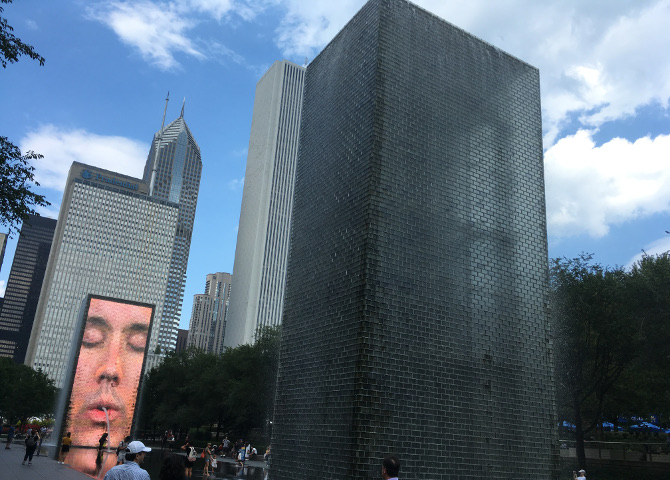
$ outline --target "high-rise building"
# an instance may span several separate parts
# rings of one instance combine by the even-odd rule
[[[186,348],[187,348],[188,336],[189,331],[186,329],[179,329],[178,331],[176,347],[175,348],[175,353],[178,353]]]
[[[177,203],[150,197],[148,184],[139,179],[75,162],[70,169],[65,188],[58,220],[25,362],[35,368],[40,368],[62,388],[73,363],[72,353],[77,351],[75,335],[81,315],[81,309],[88,295],[92,294],[155,305],[154,323],[149,344],[149,358],[155,357],[161,345],[161,325],[180,207]]]
[[[214,274],[208,274],[206,279],[205,294],[194,295],[193,306],[188,335],[188,346],[193,346],[209,353],[222,353],[224,349],[224,337],[226,330],[226,322],[232,283],[232,276],[227,273],[218,272]]]
[[[225,344],[232,347],[254,341],[254,334],[259,327],[281,324],[289,243],[295,169],[297,159],[304,76],[304,68],[287,61],[276,61],[257,84],[251,130],[239,227],[233,271],[236,285],[232,295]]]
[[[27,220],[22,225],[5,293],[4,301],[0,317],[0,356],[13,358],[16,363],[23,363],[31,332],[51,247],[56,224],[56,220],[35,215],[29,215]]]
[[[0,270],[1,270],[4,259],[5,254],[8,235],[7,233],[0,233]]]
[[[273,479],[312,479],[327,475],[336,478],[378,478],[381,458],[390,453],[401,454],[401,478],[550,479],[559,462],[551,331],[547,314],[548,278],[539,70],[404,0],[370,0],[307,67],[294,200],[273,433]]]
[[[143,179],[149,186],[149,195],[153,198],[179,204],[179,215],[172,253],[168,282],[164,302],[164,307],[158,340],[162,351],[171,351],[175,349],[181,313],[181,309],[186,279],[186,273],[199,189],[202,167],[200,150],[183,117],[184,111],[183,106],[180,117],[155,134],[145,168]]]

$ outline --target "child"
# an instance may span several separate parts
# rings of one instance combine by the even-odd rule
[[[216,470],[218,465],[217,461],[217,457],[216,454],[213,454],[211,460],[211,467],[212,471]]]

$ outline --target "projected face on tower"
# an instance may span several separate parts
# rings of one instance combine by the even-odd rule
[[[105,299],[91,298],[85,325],[73,384],[66,430],[72,432],[73,443],[80,446],[97,446],[102,433],[107,430],[107,418],[109,422],[109,441],[115,444],[130,433],[152,316],[152,307]]]

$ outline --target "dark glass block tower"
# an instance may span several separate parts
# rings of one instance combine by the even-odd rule
[[[57,221],[53,219],[41,217],[36,215],[29,215],[27,222],[23,222],[5,293],[5,298],[0,316],[0,356],[13,358],[16,363],[23,363],[25,358],[48,260]]]
[[[546,308],[548,276],[539,83],[538,70],[404,0],[370,0],[307,68],[298,161],[273,436],[273,479],[380,478],[382,457],[393,452],[401,458],[401,479],[549,479],[558,463],[551,336]]]

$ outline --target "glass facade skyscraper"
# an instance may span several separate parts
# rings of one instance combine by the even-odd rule
[[[72,364],[71,352],[77,352],[75,334],[81,315],[81,309],[88,295],[92,294],[155,305],[155,325],[161,324],[179,212],[179,206],[175,203],[148,197],[148,185],[139,179],[75,162],[69,172],[52,247],[26,357],[26,364],[41,369],[54,380],[57,387],[63,388]],[[149,369],[157,346],[161,345],[159,328],[153,327],[149,344]]]
[[[16,363],[23,363],[34,320],[57,221],[52,219],[30,214],[22,226],[9,276],[2,309],[0,316],[0,356],[13,358]]]
[[[172,202],[179,205],[179,213],[172,252],[167,286],[164,302],[164,308],[158,340],[162,352],[175,350],[176,345],[191,241],[202,169],[202,164],[200,150],[183,117],[183,109],[180,117],[155,134],[145,168],[143,179],[149,186],[149,196],[156,199]]]

